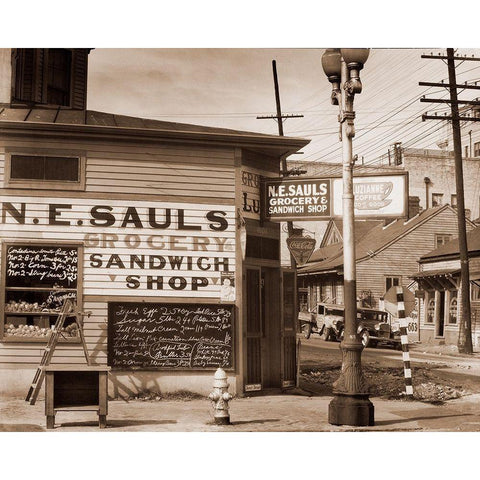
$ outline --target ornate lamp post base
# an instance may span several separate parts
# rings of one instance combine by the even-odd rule
[[[330,424],[335,425],[366,426],[374,426],[374,406],[369,399],[369,387],[363,375],[361,367],[361,354],[363,347],[360,341],[353,336],[355,339],[344,340],[340,346],[342,353],[342,370],[339,379],[333,383],[333,387],[334,399],[330,402],[328,420]]]
[[[329,405],[328,418],[328,422],[333,425],[366,426],[374,426],[374,406],[369,399],[367,395],[345,395],[337,394]]]

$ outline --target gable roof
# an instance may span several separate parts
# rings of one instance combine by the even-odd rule
[[[383,220],[355,220],[354,225],[355,233],[354,231],[356,240],[359,240],[365,236],[371,229],[380,224],[384,225],[383,224]],[[334,228],[338,231],[341,237],[343,238],[343,224],[342,220],[330,220],[326,230],[322,239],[321,246],[325,247],[325,242],[328,236]]]
[[[356,237],[355,246],[355,253],[356,263],[365,260],[377,254],[435,216],[444,211],[449,210],[456,213],[448,204],[443,206],[431,208],[406,221],[402,219],[398,219],[384,227],[382,222],[378,222],[378,224],[366,232],[363,237]],[[310,262],[298,269],[298,274],[319,273],[325,273],[329,271],[337,270],[343,267],[343,249],[341,248],[330,257],[322,261]]]
[[[426,263],[439,260],[448,257],[459,257],[459,239],[458,236],[445,244],[420,257],[420,263]],[[475,254],[480,255],[480,226],[466,233],[467,245],[469,254]]]

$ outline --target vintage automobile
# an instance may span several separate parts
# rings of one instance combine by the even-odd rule
[[[344,332],[344,306],[335,304],[323,303],[318,303],[314,309],[308,312],[300,312],[298,318],[305,338],[310,338],[311,333],[317,333],[325,340],[342,341]],[[398,331],[394,331],[389,321],[389,316],[387,312],[363,307],[357,308],[357,331],[362,341],[363,347],[374,347],[379,343],[385,343],[397,348],[401,348],[400,336]]]

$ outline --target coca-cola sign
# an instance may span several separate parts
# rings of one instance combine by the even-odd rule
[[[301,266],[308,262],[314,250],[316,242],[314,238],[298,236],[293,236],[286,239],[288,249],[293,256],[298,266]]]

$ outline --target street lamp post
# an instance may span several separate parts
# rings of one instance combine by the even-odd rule
[[[370,49],[327,49],[322,57],[322,66],[332,86],[332,104],[339,105],[340,138],[342,143],[343,185],[343,246],[344,268],[344,293],[345,315],[344,338],[340,346],[342,353],[342,367],[340,376],[333,386],[334,399],[329,403],[329,423],[335,425],[370,426],[374,424],[374,407],[369,398],[369,389],[362,372],[361,363],[361,354],[363,346],[357,334],[356,277],[354,231],[354,209],[352,140],[355,134],[354,125],[355,113],[353,109],[354,95],[362,91],[359,73],[368,57]]]

